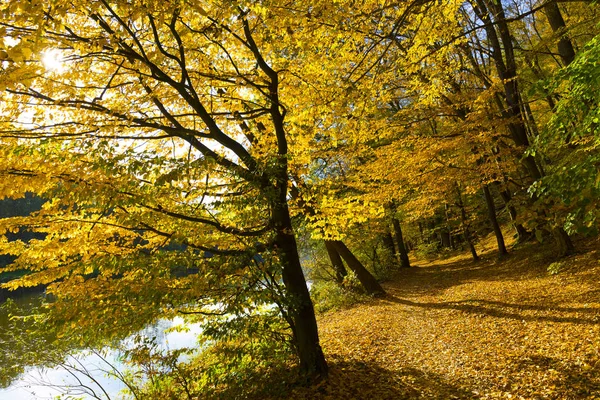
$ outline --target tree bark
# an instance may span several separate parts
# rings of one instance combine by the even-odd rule
[[[340,284],[342,283],[347,274],[346,268],[344,266],[343,261],[340,255],[336,249],[332,241],[325,240],[325,246],[333,268],[335,272],[336,276],[336,281]]]
[[[468,245],[474,261],[479,261],[480,258],[474,246],[471,233],[469,227],[465,207],[462,199],[462,195],[458,183],[456,183],[457,199],[457,204],[460,210],[461,214],[461,223],[465,240]]]
[[[421,221],[418,221],[418,227],[420,235],[421,243],[426,243],[425,237],[424,236],[424,230],[423,225]],[[427,242],[428,244],[428,241]]]
[[[512,39],[502,4],[487,0],[475,0],[474,10],[480,19],[486,24],[485,28],[492,50],[492,57],[499,77],[503,83],[506,106],[505,115],[513,121],[508,124],[512,139],[517,147],[524,151],[530,146],[523,114],[521,110],[517,73],[517,67]],[[538,180],[542,176],[534,157],[529,155],[520,159],[532,180]]]
[[[451,238],[449,230],[445,227],[440,231],[440,243],[442,247],[446,248],[450,248],[452,247]]]
[[[331,241],[335,248],[340,255],[346,262],[348,268],[354,272],[368,294],[376,296],[384,295],[385,291],[384,290],[374,277],[362,264],[341,240]]]
[[[396,239],[398,250],[398,255],[400,260],[400,264],[401,268],[410,268],[410,263],[407,250],[404,241],[400,223],[396,217],[392,218],[392,222]]]
[[[471,240],[468,240],[467,242],[471,253],[472,255],[473,261],[477,262],[478,260],[479,262],[480,258]]]
[[[289,212],[288,201],[289,172],[288,165],[288,146],[284,122],[284,113],[280,110],[279,91],[279,80],[278,73],[269,66],[260,53],[253,39],[249,24],[244,20],[244,34],[260,68],[269,78],[268,92],[271,103],[269,111],[275,132],[277,143],[278,156],[270,178],[274,178],[274,182],[271,187],[264,187],[268,191],[272,190],[271,206],[272,214],[272,220],[275,230],[275,239],[282,267],[282,277],[286,290],[286,294],[289,298],[290,316],[292,320],[292,330],[295,344],[300,363],[300,373],[310,379],[327,377],[328,367],[322,350],[319,341],[318,331],[314,309],[299,258],[297,245]]]
[[[571,239],[564,229],[560,228],[555,228],[552,232],[556,242],[558,246],[558,253],[559,257],[564,257],[573,254],[575,250],[574,246]]]
[[[517,216],[517,212],[514,206],[510,204],[512,197],[508,190],[503,190],[499,187],[500,183],[496,182],[498,186],[498,190],[508,210],[514,228],[517,234],[517,242],[521,243],[527,240],[531,236],[525,227],[521,224],[516,222]]]
[[[502,232],[497,219],[495,205],[491,194],[488,185],[483,185],[483,191],[487,206],[489,219],[495,234],[497,241],[498,249],[500,257],[504,256],[508,254],[505,244]]]
[[[382,238],[383,244],[386,249],[391,253],[389,254],[395,255],[396,251],[393,237],[387,226],[386,225],[386,230]]]
[[[328,368],[319,341],[316,319],[313,306],[299,259],[297,246],[287,204],[285,203],[274,207],[273,215],[276,226],[276,242],[282,265],[282,276],[286,291],[291,301],[292,330],[300,363],[300,372],[309,377],[327,377]]]
[[[566,34],[567,28],[558,4],[554,2],[548,2],[544,7],[544,12],[552,29],[555,34],[559,35],[558,50],[564,65],[565,66],[569,65],[575,58],[575,51],[572,42]]]
[[[517,76],[517,67],[512,38],[502,3],[494,0],[475,0],[474,11],[486,25],[485,29],[492,48],[492,56],[497,72],[503,83],[507,107],[505,112],[507,116],[514,121],[508,124],[513,140],[516,146],[524,151],[530,146],[524,117],[520,105],[520,95]],[[537,181],[543,177],[543,173],[532,154],[521,158],[521,161],[532,180]],[[559,246],[572,247],[572,243],[565,230],[559,227],[555,236]]]

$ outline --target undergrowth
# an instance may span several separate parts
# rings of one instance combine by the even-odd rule
[[[593,399],[600,395],[600,358],[598,338],[600,333],[600,300],[596,286],[599,267],[597,241],[580,245],[581,253],[552,265],[552,248],[528,243],[505,259],[499,261],[490,245],[479,263],[473,263],[467,253],[428,263],[420,263],[421,267],[404,270],[385,286],[388,296],[380,299],[372,299],[358,291],[355,277],[350,276],[342,286],[332,281],[321,280],[313,283],[311,293],[319,318],[321,341],[330,366],[330,379],[310,387],[303,386],[297,377],[293,349],[259,330],[241,330],[238,336],[225,338],[186,364],[179,364],[146,388],[141,398],[190,399],[416,399],[498,399],[513,398],[566,399]]]
[[[344,278],[344,282],[341,285],[336,282],[324,280],[315,282],[311,287],[311,298],[317,313],[323,313],[329,311],[339,310],[370,299],[365,293],[353,272],[348,275]]]

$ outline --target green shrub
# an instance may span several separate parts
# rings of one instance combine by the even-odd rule
[[[348,307],[359,302],[365,301],[368,297],[364,292],[360,283],[354,274],[350,273],[344,280],[341,286],[333,281],[318,281],[313,284],[311,288],[311,295],[315,308],[318,313],[322,313],[331,310],[335,310]]]
[[[294,367],[294,358],[288,329],[271,315],[255,315],[239,318],[225,319],[222,327],[207,329],[204,333],[211,331],[209,338],[220,337],[216,340],[210,340],[202,350],[191,355],[191,359],[181,361],[180,355],[191,353],[177,351],[163,352],[157,351],[153,344],[142,343],[136,351],[129,354],[130,365],[144,372],[131,387],[140,387],[136,398],[160,399],[229,399],[283,397],[291,385],[292,380],[297,378]]]
[[[554,275],[558,274],[564,267],[565,266],[563,262],[553,262],[548,266],[547,270],[549,274]]]
[[[437,243],[421,243],[416,246],[415,251],[415,255],[420,259],[427,259],[436,258],[439,252],[438,245]]]
[[[372,268],[374,277],[379,281],[386,281],[390,279],[397,273],[398,269],[398,261],[395,255],[388,251],[384,251],[379,254],[380,259],[378,263],[374,263]]]

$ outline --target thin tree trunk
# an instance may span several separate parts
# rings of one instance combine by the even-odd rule
[[[468,245],[474,261],[479,261],[480,257],[477,253],[472,240],[472,236],[469,227],[465,208],[464,204],[462,200],[462,196],[458,182],[455,186],[457,193],[457,204],[460,210],[461,214],[461,223],[465,240]]]
[[[374,277],[362,264],[341,240],[331,241],[335,248],[340,255],[346,262],[348,268],[354,272],[368,294],[377,296],[386,294],[384,290]]]
[[[487,206],[489,219],[494,231],[497,241],[499,256],[504,256],[508,254],[505,244],[502,232],[497,219],[495,205],[491,194],[488,185],[483,185],[483,190]]]
[[[400,223],[396,217],[392,218],[392,222],[394,229],[398,249],[398,253],[400,261],[401,268],[410,268],[410,263],[407,250],[404,241]]]
[[[474,261],[476,262],[480,260],[480,258],[471,240],[468,240],[467,242]]]
[[[525,120],[521,111],[519,89],[517,75],[517,66],[512,38],[502,3],[494,0],[474,0],[477,5],[474,10],[482,21],[489,25],[485,27],[492,49],[492,56],[499,76],[503,82],[504,89],[507,106],[506,111],[508,115],[514,121],[508,124],[514,144],[524,152],[530,145],[525,124]],[[543,178],[543,173],[532,154],[520,159],[533,182]],[[571,240],[563,229],[559,227],[554,236],[557,240],[557,244],[567,250],[573,246]],[[496,24],[488,24],[492,22]]]
[[[383,233],[382,241],[384,246],[392,255],[396,254],[396,251],[393,237],[387,226],[386,225],[386,230],[384,234]]]
[[[335,272],[336,276],[336,281],[341,284],[346,276],[347,276],[347,272],[344,266],[343,261],[340,255],[336,249],[332,241],[325,240],[325,246],[333,268]]]
[[[508,190],[503,190],[499,187],[500,183],[496,182],[498,186],[498,190],[508,210],[514,228],[517,234],[517,242],[521,243],[527,240],[531,236],[525,227],[521,224],[516,222],[517,216],[517,212],[515,208],[510,203],[512,196]]]
[[[377,274],[378,271],[381,264],[378,253],[377,252],[377,246],[373,246],[373,253],[372,258],[373,264],[373,268],[376,274]]]
[[[452,230],[450,221],[449,210],[449,206],[446,202],[444,205],[444,213],[446,221],[446,229],[448,233],[447,240],[448,238],[448,246],[454,250],[456,249],[455,240],[452,234]]]
[[[451,246],[451,240],[450,233],[447,227],[444,227],[440,232],[440,243],[442,247],[446,248],[450,248]]]

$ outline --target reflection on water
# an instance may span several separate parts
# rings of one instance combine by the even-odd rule
[[[120,360],[120,352],[116,350],[106,349],[101,352],[90,350],[85,350],[67,358],[62,365],[52,368],[30,367],[8,387],[0,390],[0,400],[53,399],[62,394],[67,394],[81,398],[115,399],[120,397],[119,393],[125,388],[125,384],[118,377],[127,367]],[[143,337],[154,338],[154,342],[161,351],[175,350],[187,347],[192,348],[198,347],[196,341],[202,330],[200,324],[185,324],[185,330],[170,330],[175,327],[184,325],[184,321],[181,317],[170,320],[160,320],[136,334]],[[40,303],[39,296],[27,296],[16,300],[21,306],[31,309]],[[5,314],[0,314],[0,330],[7,334],[8,321]],[[122,346],[126,349],[134,346],[134,335],[122,341]],[[11,351],[4,346],[9,343],[4,336],[0,336],[2,352]]]

